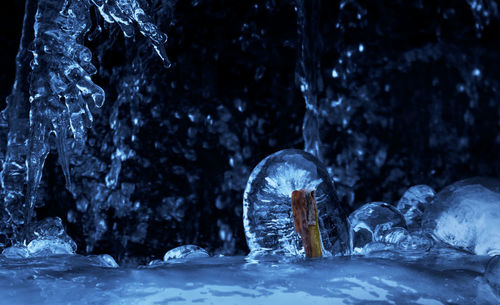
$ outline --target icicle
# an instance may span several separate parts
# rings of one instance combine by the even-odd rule
[[[30,70],[31,53],[29,52],[28,48],[34,37],[33,27],[37,2],[36,0],[27,0],[25,6],[25,11],[22,34],[18,51],[16,58],[16,69],[15,82],[11,93],[7,100],[7,108],[3,110],[2,115],[7,121],[9,130],[8,132],[5,158],[2,169],[0,180],[2,189],[3,207],[0,211],[0,215],[5,220],[0,223],[0,235],[4,235],[9,240],[13,241],[18,239],[18,225],[24,224],[23,194],[25,181],[26,170],[25,166],[27,151],[26,145],[29,131],[29,83],[28,79]]]
[[[164,44],[167,42],[168,36],[160,31],[156,25],[152,23],[151,19],[144,11],[137,0],[91,0],[105,21],[109,23],[117,23],[123,31],[125,37],[132,37],[134,34],[134,29],[133,24],[136,24],[141,34],[149,39],[152,44],[154,49],[162,61],[165,67],[167,68],[171,67],[171,63],[167,56]]]
[[[31,63],[30,88],[30,98],[28,151],[26,164],[27,168],[27,188],[25,214],[26,225],[25,232],[29,232],[29,224],[37,198],[37,193],[41,179],[43,166],[49,151],[49,134],[53,133],[56,137],[57,149],[59,156],[59,162],[63,169],[68,190],[72,191],[70,172],[70,162],[71,142],[67,138],[67,131],[71,130],[76,146],[83,146],[86,139],[85,127],[89,127],[92,120],[88,103],[93,103],[97,108],[103,105],[105,92],[91,81],[90,76],[96,72],[95,67],[90,63],[91,53],[81,42],[90,25],[88,5],[83,1],[67,1],[63,2],[56,0],[41,0],[38,4],[34,25],[33,58]]]

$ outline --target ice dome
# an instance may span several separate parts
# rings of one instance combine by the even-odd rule
[[[500,181],[492,178],[471,178],[459,181],[445,188],[438,193],[424,214],[423,225],[424,230],[430,232],[434,238],[451,246],[480,255],[500,255]]]
[[[302,189],[314,192],[317,204],[320,232],[324,253],[329,256],[348,253],[348,241],[347,216],[335,193],[334,185],[325,168],[314,156],[301,150],[291,149],[286,149],[277,152],[265,158],[254,168],[249,178],[244,194],[243,205],[244,209],[243,220],[248,245],[252,253],[268,252],[276,254],[293,255],[302,255],[303,249],[299,235],[295,232],[292,214],[291,196],[293,191]]]

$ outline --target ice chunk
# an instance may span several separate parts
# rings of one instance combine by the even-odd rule
[[[300,237],[295,231],[292,213],[291,196],[293,191],[301,189],[315,191],[314,195],[316,199],[319,225],[323,251],[323,255],[340,254],[348,253],[348,230],[345,213],[336,197],[333,183],[324,166],[312,155],[303,151],[294,149],[287,149],[275,153],[267,157],[258,164],[251,173],[244,193],[243,204],[243,214],[246,239],[252,255],[264,253],[286,255],[303,255],[304,251]]]
[[[3,250],[1,254],[7,258],[17,259],[22,258],[26,258],[30,255],[26,246],[22,244],[17,244]]]
[[[435,195],[435,191],[430,187],[426,185],[416,185],[411,187],[405,192],[401,198],[398,203],[397,208],[404,216],[407,225],[409,229],[419,229],[421,225],[422,216],[426,206],[429,204]]]
[[[183,259],[189,259],[202,258],[209,257],[209,255],[206,250],[198,246],[194,245],[185,245],[169,250],[164,256],[164,261]]]
[[[472,252],[478,255],[500,255],[500,181],[492,178],[470,178],[455,183],[445,188],[437,194],[432,203],[425,211],[422,225],[425,231],[429,233],[436,239],[457,248]]]
[[[406,225],[403,215],[394,207],[384,202],[372,202],[364,205],[352,213],[348,219],[350,227],[350,246],[353,253],[361,254],[364,246],[369,243],[373,242],[398,243],[407,236]]]
[[[34,232],[35,238],[29,243],[27,247],[30,257],[36,257],[56,255],[67,254],[75,254],[76,250],[76,244],[66,233],[59,217],[52,218],[47,218],[39,222]]]
[[[492,257],[489,261],[486,267],[485,273],[484,275],[486,280],[491,287],[495,292],[498,295],[500,295],[500,256],[496,256]]]
[[[118,268],[119,266],[111,255],[105,254],[101,254],[103,255],[98,255],[96,258],[97,261],[100,266],[110,268]]]

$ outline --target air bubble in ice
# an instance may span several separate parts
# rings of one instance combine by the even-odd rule
[[[331,255],[344,254],[348,252],[348,229],[345,214],[336,196],[333,183],[325,168],[316,157],[303,151],[294,149],[287,149],[275,153],[267,157],[258,164],[251,173],[244,193],[243,208],[244,225],[247,243],[251,251],[250,255],[266,254],[293,255],[304,255],[304,251],[300,237],[295,231],[292,212],[291,195],[293,191],[302,189],[314,191],[317,205],[319,225],[324,255]]]

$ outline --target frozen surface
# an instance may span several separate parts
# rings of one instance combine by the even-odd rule
[[[492,256],[500,254],[500,180],[486,178],[471,178],[454,183],[438,193],[424,215],[423,228],[436,239],[459,249],[465,250],[480,255],[488,255]]]
[[[457,253],[442,260],[433,252],[412,260],[390,260],[378,258],[344,257],[335,257],[311,260],[278,261],[272,258],[256,263],[249,263],[242,257],[201,258],[186,264],[165,264],[152,268],[105,268],[95,257],[71,256],[25,259],[12,259],[0,258],[0,293],[3,304],[177,304],[197,303],[204,304],[305,304],[366,304],[371,302],[387,304],[469,304],[476,301],[482,304],[494,304],[500,301],[482,275],[488,258]]]
[[[326,254],[339,254],[346,253],[348,249],[348,234],[345,214],[334,192],[333,183],[323,165],[312,155],[300,150],[288,149],[274,153],[263,160],[255,167],[250,176],[244,193],[243,208],[243,219],[247,241],[252,254],[264,252],[278,253],[288,255],[303,255],[304,250],[299,236],[295,231],[292,214],[291,195],[293,191],[302,189],[315,191],[322,244]]]

